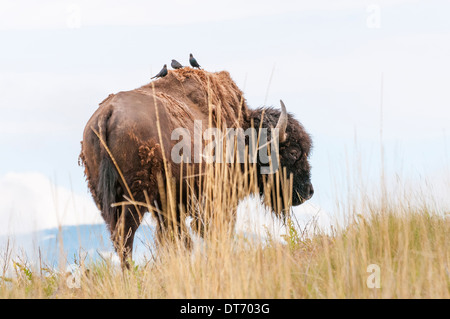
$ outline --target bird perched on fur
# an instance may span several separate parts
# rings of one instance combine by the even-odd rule
[[[182,65],[177,61],[173,59],[172,58],[171,67],[175,69],[179,69],[183,68],[183,65]]]
[[[166,63],[163,67],[163,69],[156,75],[151,78],[151,79],[156,78],[160,78],[165,77],[168,73],[167,66]]]
[[[192,53],[190,53],[190,57],[189,61],[191,65],[193,68],[197,68],[200,69],[200,66],[195,58],[194,58]]]

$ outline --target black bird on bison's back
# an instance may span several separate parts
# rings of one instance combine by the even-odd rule
[[[166,63],[163,67],[163,69],[156,75],[151,78],[151,79],[155,78],[159,78],[164,77],[168,74],[167,66]]]
[[[200,66],[195,58],[194,58],[192,53],[190,53],[190,57],[189,61],[191,65],[193,68],[197,68],[200,69]]]
[[[171,65],[173,69],[179,69],[183,68],[183,65],[182,65],[177,61],[174,59],[172,59]]]

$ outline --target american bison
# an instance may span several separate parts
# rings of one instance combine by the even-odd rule
[[[84,131],[80,159],[85,168],[85,173],[90,191],[111,233],[112,240],[123,265],[128,266],[128,260],[131,256],[135,232],[148,208],[129,204],[125,209],[111,204],[124,201],[125,197],[132,198],[137,202],[149,202],[161,208],[163,204],[158,183],[165,170],[170,168],[177,190],[176,197],[180,204],[177,219],[188,202],[186,196],[182,196],[183,182],[179,177],[181,163],[172,158],[172,149],[181,142],[172,138],[173,131],[181,127],[193,136],[198,133],[195,126],[199,123],[206,128],[219,119],[229,127],[247,129],[252,127],[269,129],[269,133],[278,129],[278,153],[279,165],[292,179],[292,198],[283,209],[299,205],[312,196],[313,188],[310,179],[310,166],[308,160],[312,144],[311,138],[300,123],[287,112],[282,102],[281,111],[273,108],[249,109],[241,91],[225,71],[215,73],[187,68],[169,71],[168,75],[134,90],[112,94],[103,101],[89,120]],[[166,216],[156,209],[153,213],[157,223],[157,235],[161,237],[167,224]],[[196,164],[194,158],[196,154],[194,142],[184,141],[184,146],[193,146],[192,162],[199,172],[202,164]],[[264,196],[264,174],[258,171],[259,195]],[[125,235],[118,236],[119,221]],[[262,169],[263,164],[258,161],[255,165]],[[249,144],[249,136],[245,137],[245,144]]]

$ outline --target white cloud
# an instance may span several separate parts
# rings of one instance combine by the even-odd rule
[[[0,111],[2,115],[0,119],[0,142],[5,141],[12,143],[16,143],[18,147],[28,147],[28,139],[37,136],[44,136],[46,140],[59,136],[68,136],[72,139],[65,138],[67,143],[72,143],[73,138],[77,140],[76,147],[79,147],[78,141],[81,137],[86,122],[104,98],[110,93],[119,91],[117,87],[119,81],[115,81],[107,74],[62,74],[47,72],[3,72],[0,76],[0,87],[5,88],[0,97]],[[126,83],[134,84],[133,76],[123,75],[120,79]],[[19,138],[27,138],[24,142],[18,143]],[[135,86],[139,86],[138,80]]]
[[[57,186],[47,177],[40,173],[31,172],[23,173],[10,172],[0,178],[0,201],[2,204],[0,208],[0,217],[2,221],[0,224],[0,235],[9,235],[29,232],[66,225],[72,225],[102,223],[103,221],[97,208],[88,194],[84,195],[77,194],[63,187]]]
[[[242,1],[238,0],[222,1],[200,0],[148,1],[140,0],[129,1],[107,0],[99,0],[59,1],[53,0],[41,1],[23,0],[2,3],[0,13],[0,29],[24,29],[47,28],[61,28],[104,25],[115,26],[184,25],[194,23],[216,21],[245,18],[255,16],[266,16],[292,12],[322,10],[320,11],[358,9],[364,12],[366,7],[374,2],[384,7],[418,1],[410,0],[323,0],[311,1],[283,0],[277,1],[276,6],[272,0],[258,0]]]
[[[261,70],[261,65],[267,65],[267,61],[276,61],[274,76],[270,86],[268,104],[278,106],[278,100],[282,95],[289,111],[296,113],[300,119],[307,117],[316,130],[316,134],[337,136],[352,139],[356,128],[359,138],[378,138],[380,121],[380,97],[382,72],[384,77],[383,93],[384,137],[390,139],[412,140],[419,138],[440,138],[444,128],[449,127],[450,109],[450,96],[448,88],[450,84],[450,70],[448,59],[450,52],[450,34],[417,33],[409,36],[397,34],[371,39],[356,40],[351,42],[352,47],[345,51],[345,55],[336,55],[331,51],[327,55],[316,54],[300,47],[295,51],[281,52],[274,56],[261,55],[251,61],[233,61],[235,70],[245,70],[250,75],[246,84],[246,96],[257,96],[262,105],[269,79],[270,67]],[[312,104],[302,104],[290,103],[289,97],[306,101]],[[264,71],[264,76],[254,76]]]

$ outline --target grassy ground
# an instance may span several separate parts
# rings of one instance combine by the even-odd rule
[[[150,262],[123,273],[117,265],[106,261],[81,266],[89,271],[82,273],[78,281],[61,273],[44,268],[32,269],[17,261],[14,266],[17,276],[0,280],[0,298],[238,298],[450,298],[450,244],[449,240],[450,226],[449,216],[425,207],[413,208],[408,202],[395,202],[380,204],[367,203],[350,217],[345,227],[334,229],[332,233],[326,234],[311,230],[303,233],[291,226],[285,245],[274,239],[269,239],[263,243],[240,237],[232,239],[209,238],[203,245],[190,252],[175,245],[162,251]]]
[[[229,212],[244,195],[258,190],[255,166],[246,167],[244,176],[240,165],[206,165],[205,174],[201,174],[201,189],[196,193],[192,171],[182,172],[189,182],[188,194],[190,214],[207,216],[216,231],[208,232],[203,243],[189,251],[178,242],[161,247],[146,264],[133,265],[131,270],[123,272],[117,264],[104,260],[88,264],[80,263],[80,271],[71,275],[39,265],[30,268],[29,261],[15,258],[9,254],[9,250],[0,251],[0,298],[450,298],[450,214],[428,198],[421,199],[418,194],[397,188],[398,197],[382,188],[381,195],[371,197],[366,187],[355,187],[355,191],[347,191],[353,196],[337,203],[336,213],[346,216],[329,231],[325,232],[313,226],[301,230],[294,221],[287,221],[288,231],[283,243],[277,238],[269,237],[264,242],[241,236],[228,236]],[[265,198],[276,198],[276,207],[292,198],[292,186],[282,173],[268,177],[264,190]],[[173,199],[175,187],[168,182],[165,187],[160,187],[163,205],[162,210],[168,217],[175,216],[177,204]],[[148,205],[149,210],[154,209],[147,203],[133,202],[133,205]],[[172,181],[171,175],[159,179]]]

